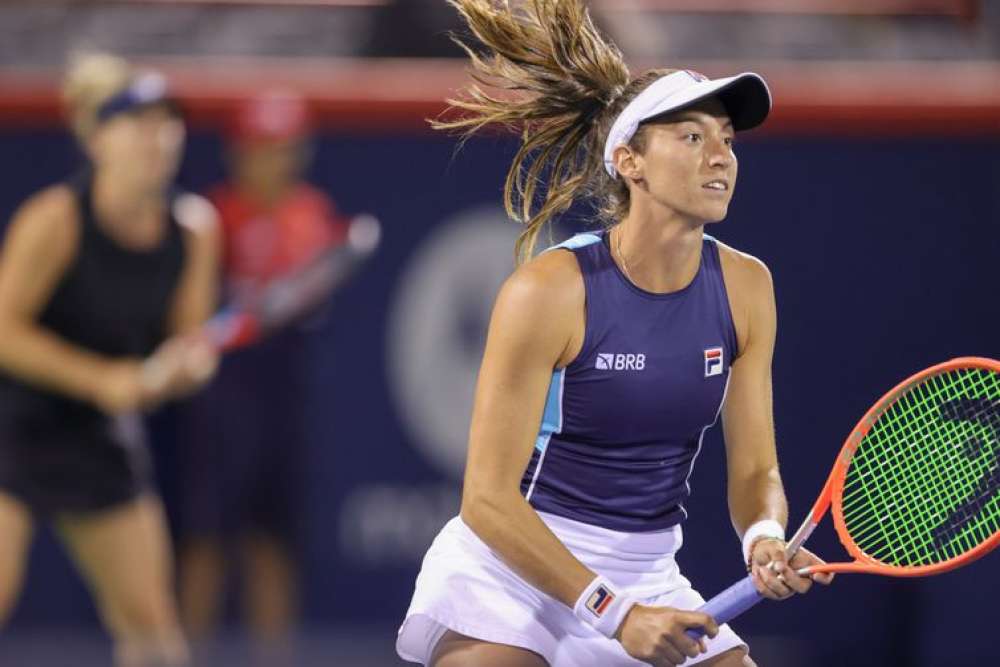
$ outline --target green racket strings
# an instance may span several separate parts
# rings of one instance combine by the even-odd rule
[[[907,567],[936,564],[954,558],[980,545],[1000,529],[1000,373],[986,369],[964,368],[933,375],[908,389],[882,412],[858,446],[846,474],[842,499],[843,518],[854,543],[869,557],[888,565]]]

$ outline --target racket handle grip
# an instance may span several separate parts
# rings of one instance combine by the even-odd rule
[[[760,602],[763,598],[757,590],[753,582],[752,576],[748,576],[715,596],[696,610],[705,613],[713,617],[719,625],[730,621]],[[696,640],[701,638],[705,633],[702,628],[686,630],[688,636]]]

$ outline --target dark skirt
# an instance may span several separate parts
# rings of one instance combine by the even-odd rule
[[[8,400],[0,411],[0,490],[18,499],[43,518],[59,514],[87,513],[98,512],[127,503],[151,489],[151,464],[144,426],[140,415],[105,416],[80,404],[53,398],[28,405]],[[9,392],[0,392],[0,400],[14,398]]]

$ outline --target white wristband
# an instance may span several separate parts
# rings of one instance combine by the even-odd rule
[[[614,638],[626,615],[637,601],[620,593],[603,577],[597,576],[582,593],[574,605],[573,611],[576,617],[602,634],[609,638]]]
[[[743,534],[742,542],[743,560],[744,564],[749,565],[751,555],[750,550],[756,540],[767,537],[785,540],[785,532],[781,524],[771,518],[753,523]]]

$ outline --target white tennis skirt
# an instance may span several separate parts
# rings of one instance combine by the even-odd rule
[[[428,665],[437,642],[447,630],[484,641],[520,647],[541,655],[551,667],[637,667],[645,664],[628,655],[617,640],[609,639],[581,621],[561,602],[536,589],[514,572],[457,516],[447,523],[429,548],[416,581],[415,592],[398,635],[396,649],[402,659]],[[619,532],[540,512],[539,516],[575,557],[644,605],[694,610],[705,601],[680,572],[674,557],[683,543],[680,525],[661,531],[642,533]],[[709,652],[682,664],[691,665],[737,647],[747,646],[727,625],[721,625],[719,634],[707,644]]]

